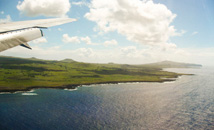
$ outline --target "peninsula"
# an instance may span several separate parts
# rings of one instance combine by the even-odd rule
[[[27,91],[36,88],[59,88],[63,89],[66,88],[73,89],[81,85],[99,84],[110,83],[133,82],[158,82],[173,81],[179,76],[183,74],[164,71],[161,69],[166,68],[176,67],[174,68],[183,67],[201,67],[201,65],[194,64],[176,63],[178,62],[165,61],[157,63],[140,65],[117,64],[113,63],[104,64],[88,63],[79,62],[69,59],[67,59],[60,61],[43,60],[35,58],[21,58],[0,56],[0,92],[6,92]]]

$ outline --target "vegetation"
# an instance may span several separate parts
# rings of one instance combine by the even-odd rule
[[[148,65],[136,65],[116,64],[112,63],[106,64],[97,64],[77,62],[72,60],[67,59],[62,61],[51,61],[41,60],[34,58],[27,59],[10,57],[4,57],[0,56],[0,91],[3,92],[9,91],[12,92],[20,90],[29,90],[29,89],[42,87],[43,88],[48,88],[52,87],[59,88],[73,88],[79,85],[90,84],[107,83],[130,82],[162,82],[172,80],[166,78],[175,78],[181,74],[170,72],[162,71],[162,67],[153,65],[152,66]]]
[[[144,66],[157,67],[157,66],[161,68],[194,68],[192,67],[196,68],[201,67],[203,66],[199,64],[193,64],[185,63],[181,63],[169,61],[163,61],[161,62],[149,64],[145,64]]]

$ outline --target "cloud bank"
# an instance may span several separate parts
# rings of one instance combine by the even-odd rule
[[[17,8],[21,13],[31,17],[34,16],[40,16],[40,15],[52,17],[66,17],[66,15],[70,9],[71,5],[69,1],[70,0],[25,0],[22,2],[19,1]]]
[[[70,3],[73,5],[80,6],[90,6],[88,5],[90,4],[85,1],[79,1],[78,2],[74,2]]]
[[[66,43],[80,43],[80,41],[78,37],[77,36],[71,37],[70,38],[68,34],[63,34],[63,36],[62,41]]]
[[[8,16],[7,14],[6,18],[2,19],[0,19],[0,23],[2,23],[11,22],[12,20],[9,14]]]
[[[125,35],[128,40],[146,45],[161,45],[168,42],[169,38],[176,35],[176,30],[171,24],[176,15],[171,12],[165,5],[161,4],[156,4],[150,0],[143,1],[139,0],[107,0],[109,1],[92,0],[90,7],[90,12],[86,13],[85,17],[90,20],[96,22],[99,30],[105,32],[116,31],[120,34]]]
[[[108,40],[110,41],[105,41],[104,43],[104,47],[105,46],[118,45],[118,42],[115,40]]]
[[[104,43],[98,43],[92,42],[90,37],[88,36],[83,37],[75,36],[71,37],[67,34],[63,34],[62,39],[63,42],[66,43],[80,43],[82,42],[87,44],[88,45],[101,45],[103,44],[105,46],[117,45],[118,43],[117,41],[113,39],[113,40],[104,41]]]
[[[41,37],[41,38],[36,39],[31,42],[37,44],[42,43],[47,43],[48,42],[46,38],[45,37]]]
[[[33,49],[31,50],[21,47],[17,46],[19,47],[12,48],[8,50],[1,53],[2,55],[22,57],[34,57],[43,59],[54,60],[61,60],[66,58],[70,58],[80,62],[101,63],[105,63],[112,62],[116,63],[135,64],[139,64],[155,62],[164,60],[168,60],[184,62],[191,63],[189,62],[195,63],[211,65],[214,65],[212,60],[214,55],[213,48],[209,48],[193,49],[195,48],[184,49],[185,51],[178,49],[174,50],[170,50],[166,53],[159,48],[148,47],[148,48],[141,49],[136,47],[137,46],[117,47],[115,48],[110,50],[108,49],[102,50],[90,48],[86,48],[84,47],[76,49],[69,49],[69,48],[65,50],[58,46],[53,47],[49,48],[43,48],[36,46],[32,46]]]

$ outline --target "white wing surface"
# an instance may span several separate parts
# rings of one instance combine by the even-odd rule
[[[5,32],[7,32],[21,29],[32,28],[38,27],[39,28],[47,28],[49,27],[58,25],[71,22],[76,21],[76,19],[66,18],[55,18],[53,19],[42,19],[38,20],[24,21],[13,22],[3,23],[0,24],[0,33]]]
[[[53,26],[59,25],[71,22],[76,21],[76,19],[66,18],[56,18],[52,19],[45,19],[37,20],[25,21],[15,22],[1,23],[0,26],[0,52],[19,45],[30,49],[30,46],[26,43],[28,42],[35,39],[42,37],[43,35],[42,31],[39,29],[43,28],[47,28]]]

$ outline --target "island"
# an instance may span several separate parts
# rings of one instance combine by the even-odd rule
[[[179,76],[183,75],[185,74],[163,71],[163,68],[178,68],[197,67],[201,67],[201,65],[195,64],[179,63],[170,61],[166,61],[155,63],[150,64],[134,65],[110,63],[106,64],[89,63],[79,62],[75,61],[71,59],[67,59],[59,61],[51,60],[45,60],[34,58],[22,58],[12,57],[0,56],[0,92],[5,92],[28,91],[37,88],[53,88],[66,89],[64,88],[73,89],[82,85],[100,84],[115,83],[138,82],[158,82],[173,81]]]

